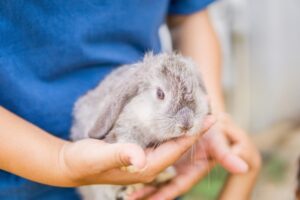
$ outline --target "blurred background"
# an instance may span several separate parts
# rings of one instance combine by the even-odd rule
[[[253,199],[258,200],[284,200],[295,199],[294,195],[296,184],[296,162],[300,154],[300,76],[300,0],[219,0],[209,8],[216,29],[222,44],[223,52],[224,88],[229,111],[240,125],[248,131],[263,155],[263,168],[253,195]],[[184,198],[187,200],[205,200],[214,199],[227,174],[219,167],[210,173],[208,177],[198,185]]]

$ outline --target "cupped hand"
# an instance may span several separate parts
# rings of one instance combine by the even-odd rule
[[[64,145],[60,152],[60,163],[62,171],[68,178],[74,186],[93,184],[127,184],[151,182],[158,174],[169,166],[173,164],[197,141],[201,134],[194,136],[186,136],[169,141],[150,151],[145,151],[137,145],[133,144],[120,143],[112,144],[105,143],[104,141],[92,139],[86,139]],[[214,119],[208,116],[204,124],[203,133],[213,124]],[[135,169],[135,173],[122,170],[123,166],[131,166]]]
[[[257,150],[250,140],[246,133],[235,124],[228,115],[223,114],[217,117],[217,121],[201,139],[197,143],[192,150],[191,150],[180,159],[175,165],[177,172],[177,176],[172,179],[168,184],[160,188],[145,188],[133,194],[131,199],[139,199],[147,196],[147,199],[155,200],[174,199],[190,190],[195,184],[205,176],[216,163],[220,164],[231,173],[240,174],[249,173],[250,170],[255,176],[258,172],[260,167],[260,156]]]

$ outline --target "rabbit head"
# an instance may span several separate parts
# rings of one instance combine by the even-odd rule
[[[209,107],[203,82],[201,78],[200,73],[195,64],[190,60],[178,54],[161,54],[154,56],[148,53],[142,62],[143,68],[143,72],[141,75],[140,86],[136,94],[124,108],[117,123],[120,128],[124,126],[128,128],[126,124],[133,126],[139,129],[137,137],[149,138],[149,142],[159,142],[180,136],[184,134],[190,135],[199,133],[204,117],[209,113]]]

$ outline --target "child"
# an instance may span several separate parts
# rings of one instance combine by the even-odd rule
[[[25,1],[0,1],[0,16],[1,20],[0,33],[0,105],[4,107],[0,109],[0,168],[9,172],[0,171],[0,199],[79,199],[74,189],[59,188],[54,186],[73,186],[96,183],[126,183],[151,180],[157,172],[172,164],[196,139],[183,139],[177,144],[162,145],[160,152],[165,159],[158,159],[156,165],[149,169],[148,175],[142,174],[138,177],[129,176],[117,170],[120,165],[132,164],[141,167],[145,165],[148,156],[156,158],[160,154],[147,155],[137,146],[124,146],[104,144],[100,141],[88,140],[76,143],[67,142],[71,121],[73,104],[77,98],[96,85],[108,73],[119,65],[135,62],[143,57],[145,52],[151,50],[155,53],[161,52],[158,34],[158,30],[167,17],[169,26],[175,35],[176,48],[185,55],[193,58],[201,68],[212,104],[213,112],[217,114],[225,112],[220,80],[220,63],[219,46],[205,9],[213,0],[162,0],[158,1],[138,0],[115,1],[95,0],[63,1],[30,0]],[[247,172],[247,166],[239,154],[247,150],[251,143],[243,133],[236,134],[239,139],[233,146],[227,142],[236,126],[232,121],[221,119],[217,122],[217,132],[225,136],[221,146],[213,144],[211,156],[232,172]],[[183,191],[187,190],[202,177],[198,175],[194,177],[185,176]],[[236,145],[245,147],[237,152],[232,151]],[[173,189],[172,198],[181,194]],[[173,151],[166,152],[167,147]],[[28,178],[23,179],[15,174]],[[36,182],[52,185],[47,186]],[[179,149],[178,144],[184,145]],[[99,173],[104,171],[110,173]]]

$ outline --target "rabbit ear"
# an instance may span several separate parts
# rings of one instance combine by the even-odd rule
[[[93,125],[88,132],[88,136],[92,138],[103,139],[109,132],[118,118],[119,115],[122,111],[124,107],[133,97],[137,95],[139,87],[139,79],[135,76],[138,76],[134,69],[128,69],[127,67],[123,67],[112,74],[105,80],[103,82],[95,92],[99,92],[99,100],[102,106]],[[107,91],[103,94],[101,91]],[[104,99],[102,96],[102,99],[100,95],[104,96]]]

